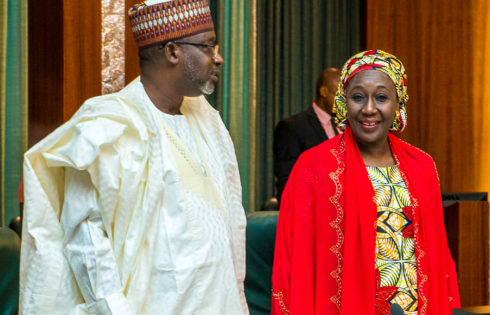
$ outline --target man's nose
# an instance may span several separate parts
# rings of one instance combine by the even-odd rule
[[[222,65],[224,63],[224,59],[221,55],[220,53],[217,53],[216,57],[214,57],[214,60],[215,64],[220,65]]]

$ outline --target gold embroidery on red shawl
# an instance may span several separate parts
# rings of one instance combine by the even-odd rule
[[[289,314],[289,310],[286,307],[283,298],[284,298],[283,295],[282,290],[281,292],[275,293],[273,291],[272,295],[275,300],[276,300],[284,314]]]
[[[342,192],[342,186],[339,180],[339,176],[345,170],[345,163],[341,160],[340,154],[343,154],[345,150],[345,143],[343,139],[340,142],[340,146],[339,151],[333,149],[330,151],[336,159],[338,164],[338,167],[336,171],[329,174],[329,175],[335,186],[335,194],[329,198],[330,201],[334,206],[337,211],[337,216],[334,221],[330,222],[330,226],[337,232],[337,243],[329,249],[337,256],[338,262],[337,269],[331,272],[330,274],[336,281],[338,285],[337,294],[329,298],[337,307],[340,314],[342,286],[342,277],[341,279],[343,260],[341,250],[344,241],[343,232],[340,226],[344,217],[344,212],[339,202]]]
[[[409,146],[416,149],[425,155],[431,160],[434,165],[434,168],[436,172],[437,180],[438,178],[438,183],[440,183],[440,180],[439,175],[437,169],[437,168],[434,161],[430,155],[424,151],[411,145],[404,141],[400,139],[398,139],[402,142],[408,146]],[[399,164],[398,162],[397,165]]]

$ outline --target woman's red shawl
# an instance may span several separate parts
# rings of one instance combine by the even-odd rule
[[[375,252],[377,208],[372,184],[350,127],[344,133],[302,154],[293,169],[283,193],[277,231],[273,272],[272,314],[361,314],[365,315],[376,314]],[[419,314],[451,314],[451,309],[460,306],[455,266],[448,249],[444,224],[441,197],[437,172],[433,161],[429,155],[406,143],[389,133],[390,146],[411,196],[416,249]]]

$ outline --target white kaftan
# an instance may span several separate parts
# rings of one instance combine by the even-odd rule
[[[155,108],[138,78],[120,92],[88,100],[70,120],[26,153],[24,167],[25,203],[21,261],[20,308],[22,314],[248,314],[243,287],[245,272],[245,216],[241,201],[241,188],[233,144],[218,114],[203,97],[185,98],[181,110],[184,115],[176,118],[176,125]]]

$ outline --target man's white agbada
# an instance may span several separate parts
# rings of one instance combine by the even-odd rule
[[[21,261],[20,314],[88,314],[92,312],[109,314],[248,314],[243,285],[245,274],[245,216],[241,201],[241,187],[236,159],[231,139],[217,112],[207,103],[204,97],[185,98],[181,110],[185,114],[201,155],[201,164],[165,122],[146,94],[138,78],[120,92],[91,99],[84,104],[74,117],[26,153],[24,165],[25,201]],[[77,238],[82,234],[90,236],[88,242]],[[70,209],[70,216],[63,213],[63,209]]]

